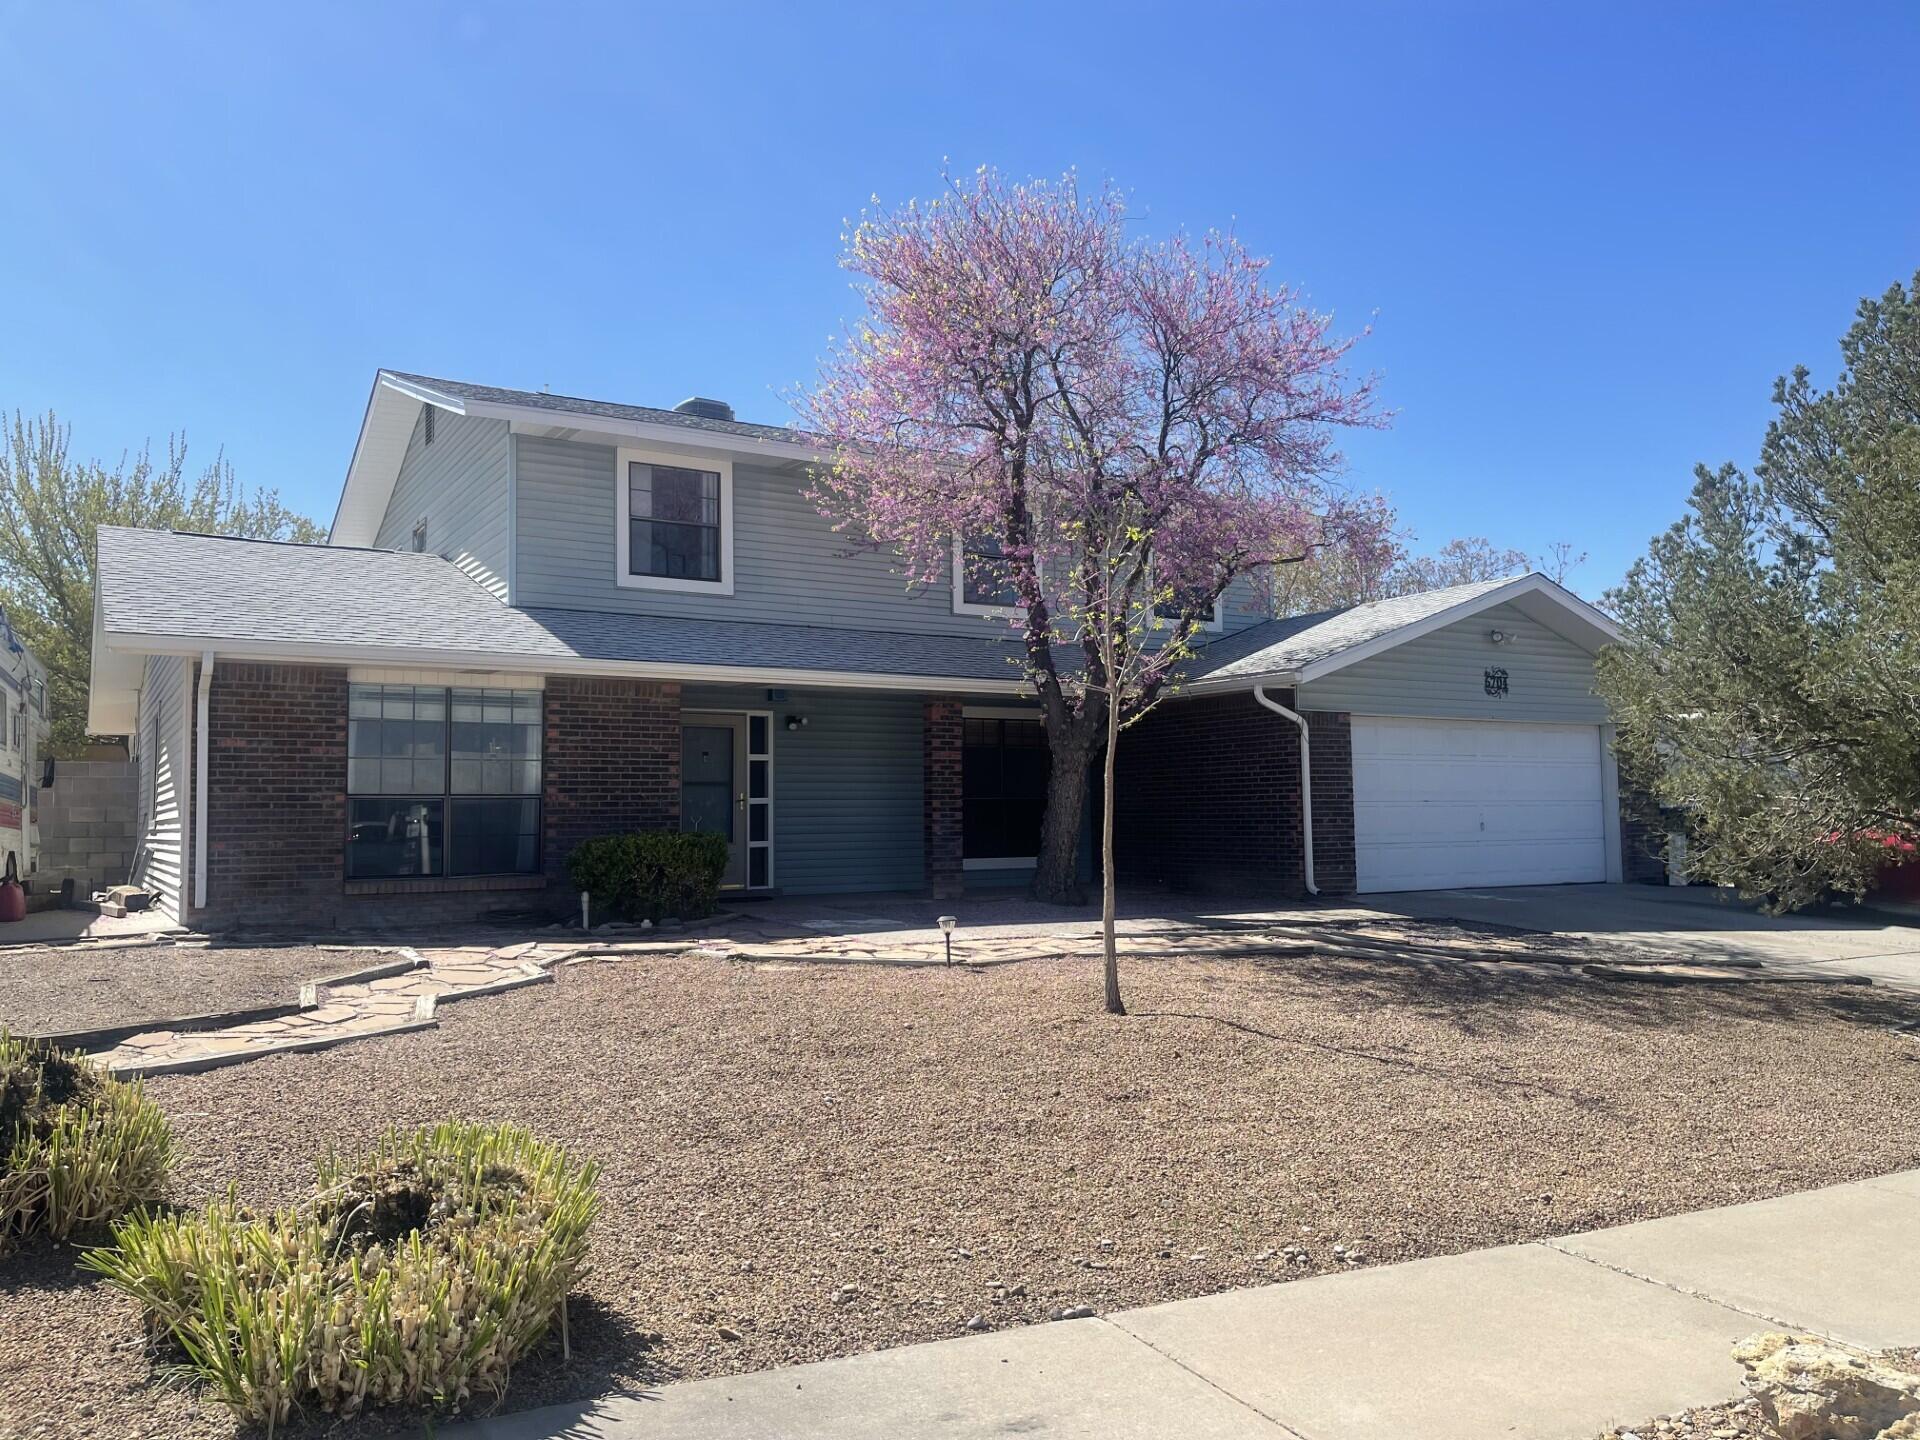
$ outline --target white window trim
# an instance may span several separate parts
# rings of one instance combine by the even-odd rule
[[[734,594],[733,503],[734,483],[732,460],[719,456],[697,458],[664,450],[623,447],[616,450],[615,485],[616,513],[616,585],[627,588],[727,596]],[[709,581],[630,574],[630,506],[629,465],[633,463],[689,468],[718,473],[720,493],[720,580]]]
[[[1225,596],[1224,590],[1215,600],[1210,618],[1195,625],[1196,630],[1209,633],[1220,633],[1224,628]],[[1170,619],[1160,616],[1157,605],[1152,608],[1152,628],[1156,630],[1165,630],[1177,627],[1178,619]],[[1149,589],[1158,589],[1156,584]]]
[[[1026,616],[1026,607],[1019,605],[1006,606],[967,601],[964,597],[964,548],[962,535],[955,534],[952,544],[952,612],[961,615],[973,615],[1004,619],[1017,619]]]

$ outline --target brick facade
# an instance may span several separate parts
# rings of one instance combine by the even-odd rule
[[[195,923],[241,921],[257,924],[324,919],[339,909],[344,878],[347,676],[345,669],[221,661],[215,666],[209,697],[208,741],[207,908],[194,914]],[[188,679],[197,695],[198,664]],[[191,851],[186,859],[191,892]]]
[[[1304,894],[1298,729],[1244,693],[1166,702],[1123,734],[1116,766],[1116,872],[1121,883],[1162,885],[1191,891]],[[1350,724],[1346,714],[1308,712],[1312,753],[1316,879],[1322,893],[1351,892],[1355,880]]]
[[[547,681],[544,769],[543,842],[544,869],[551,882],[565,888],[565,859],[576,844],[596,836],[626,831],[678,828],[680,799],[681,709],[679,684],[600,678],[553,677]]]
[[[932,697],[925,701],[923,727],[923,823],[926,887],[935,900],[956,899],[964,893],[963,764],[964,731],[962,701],[954,697]]]
[[[622,830],[677,827],[679,816],[680,705],[678,684],[556,677],[546,683],[543,749],[542,871],[541,875],[347,881],[345,871],[348,681],[345,669],[218,662],[209,705],[208,905],[187,917],[195,924],[370,926],[461,920],[503,909],[571,909],[573,896],[564,879],[566,855],[581,839]]]

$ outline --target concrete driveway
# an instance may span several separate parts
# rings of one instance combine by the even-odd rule
[[[1410,892],[1362,897],[1367,908],[1391,915],[1509,926],[1631,948],[1639,954],[1698,960],[1758,961],[1769,968],[1867,976],[1878,984],[1920,991],[1920,925],[1902,923],[1880,912],[1828,910],[1772,918],[1718,888],[1629,885],[1552,886]]]

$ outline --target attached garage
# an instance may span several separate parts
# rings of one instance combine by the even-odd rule
[[[1594,687],[1594,656],[1618,634],[1608,616],[1536,573],[1280,620],[1225,636],[1206,647],[1183,696],[1148,716],[1121,750],[1122,877],[1190,887],[1267,885],[1326,893],[1610,882],[1624,876],[1619,799],[1607,712]]]
[[[1500,721],[1354,716],[1351,722],[1356,889],[1361,892],[1510,885],[1604,882],[1609,879],[1605,757],[1599,726]]]

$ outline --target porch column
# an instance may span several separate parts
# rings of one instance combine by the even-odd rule
[[[962,751],[963,743],[962,703],[958,697],[934,696],[925,701],[923,725],[924,836],[926,886],[934,900],[958,899],[964,891]]]

